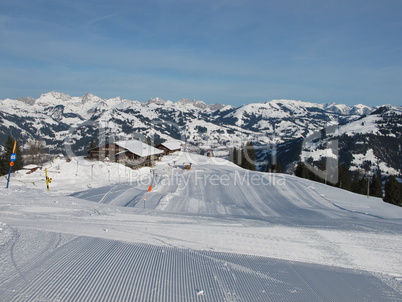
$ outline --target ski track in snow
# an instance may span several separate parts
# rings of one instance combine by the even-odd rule
[[[368,273],[323,266],[253,256],[155,246],[143,244],[131,244],[96,238],[79,237],[54,250],[45,257],[38,257],[37,261],[23,269],[24,278],[18,275],[0,285],[1,301],[173,301],[339,301],[397,301],[400,296]],[[197,293],[202,292],[202,296]]]

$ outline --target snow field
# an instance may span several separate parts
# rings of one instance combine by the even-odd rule
[[[58,171],[48,192],[43,182],[43,171],[13,176],[10,189],[0,188],[0,301],[269,301],[398,301],[402,300],[401,263],[398,251],[402,249],[402,209],[385,203],[377,198],[370,198],[283,174],[269,174],[245,171],[223,160],[211,159],[186,153],[180,153],[165,158],[152,170],[143,169],[125,182],[122,177],[124,166],[92,162],[95,175],[86,167],[87,161],[80,159],[69,162],[57,158],[48,169]],[[191,171],[182,170],[183,164],[193,163]],[[147,192],[150,182],[153,186],[152,192]],[[33,188],[32,181],[42,184]]]

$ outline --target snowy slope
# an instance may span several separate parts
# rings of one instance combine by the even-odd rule
[[[69,163],[60,158],[47,165],[52,178],[51,191],[47,192],[42,171],[12,176],[10,189],[4,189],[5,179],[0,180],[0,241],[0,259],[3,269],[0,273],[0,296],[9,301],[57,300],[62,301],[283,301],[399,301],[402,297],[402,264],[398,250],[402,249],[402,209],[385,203],[377,198],[369,198],[287,175],[246,171],[224,160],[182,152],[166,157],[152,170],[131,171],[117,164],[109,164],[74,158]],[[181,169],[190,162],[193,166],[190,171]],[[151,183],[153,187],[152,192],[146,192]]]

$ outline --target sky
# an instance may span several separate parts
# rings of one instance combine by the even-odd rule
[[[116,0],[112,1],[94,0],[18,0],[8,1],[0,0],[0,99],[32,96],[36,98],[43,93],[54,91],[80,96],[90,93],[106,98],[117,97],[145,101],[153,97],[174,101],[186,98],[239,106],[247,103],[268,101],[274,99],[291,99],[322,103],[365,104],[371,106],[386,104],[402,106],[402,1],[398,0],[222,0]]]

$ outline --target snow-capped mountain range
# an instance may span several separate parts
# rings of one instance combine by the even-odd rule
[[[92,138],[97,144],[102,138],[123,139],[153,137],[157,142],[173,138],[185,140],[189,149],[228,147],[239,146],[248,141],[253,141],[261,145],[276,144],[304,138],[328,126],[343,125],[345,134],[362,133],[366,130],[359,130],[350,123],[370,114],[379,108],[362,105],[349,106],[338,104],[319,104],[294,100],[274,100],[266,102],[249,104],[238,107],[218,104],[210,105],[202,101],[183,99],[176,102],[166,101],[160,98],[153,98],[144,103],[139,101],[118,98],[106,99],[90,94],[80,97],[74,97],[58,92],[48,92],[36,99],[32,98],[8,99],[0,100],[0,144],[3,145],[7,136],[11,135],[23,144],[29,139],[44,140],[49,153],[57,153],[64,152],[66,142],[72,144],[72,148],[76,154],[84,154]],[[390,111],[400,114],[402,108],[388,106]]]
[[[385,106],[379,108],[367,115],[362,115],[359,119],[325,128],[306,138],[293,140],[283,143],[277,145],[275,149],[277,156],[276,160],[286,169],[292,170],[297,162],[301,161],[313,163],[317,166],[319,162],[326,158],[336,158],[338,164],[350,167],[350,170],[359,170],[362,174],[379,172],[383,175],[400,175],[402,171],[402,107],[389,107]],[[272,150],[268,150],[267,154],[272,154]]]

